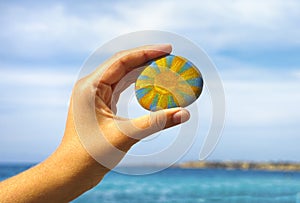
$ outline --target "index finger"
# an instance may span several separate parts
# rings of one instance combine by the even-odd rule
[[[159,45],[151,45],[139,47],[132,49],[120,52],[115,55],[106,62],[108,67],[102,74],[100,78],[100,82],[110,85],[116,83],[129,72],[135,68],[139,67],[149,61],[156,58],[169,54],[172,50],[171,44],[161,44]],[[98,79],[99,81],[99,76]]]

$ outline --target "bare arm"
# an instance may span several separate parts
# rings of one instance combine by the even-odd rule
[[[164,110],[154,113],[152,118],[148,115],[138,118],[130,120],[140,130],[134,133],[129,137],[122,132],[114,123],[119,118],[114,115],[110,101],[114,89],[116,85],[128,72],[154,58],[170,53],[171,49],[171,45],[154,45],[141,47],[121,52],[110,59],[100,66],[108,68],[104,73],[97,70],[88,76],[80,80],[74,87],[67,120],[66,125],[65,133],[61,143],[57,150],[48,158],[43,162],[19,174],[0,183],[0,202],[67,202],[74,199],[86,191],[96,186],[110,169],[106,168],[95,160],[86,150],[82,144],[77,132],[74,120],[74,110],[73,106],[74,94],[74,90],[81,95],[80,108],[85,110],[88,119],[94,115],[89,115],[91,102],[95,103],[97,122],[105,137],[113,146],[126,152],[140,139],[160,130],[158,122],[162,117],[166,118],[166,122],[163,128],[168,128],[183,122],[189,119],[189,114],[185,109],[177,108]],[[97,153],[101,156],[108,157],[112,154],[108,151],[105,146],[97,149]],[[82,121],[86,131],[87,140],[89,138],[89,121],[87,119]],[[115,166],[123,157],[112,157]],[[93,97],[95,100],[88,100]],[[130,128],[129,124],[126,128]]]

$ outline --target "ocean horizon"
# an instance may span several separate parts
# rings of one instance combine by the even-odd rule
[[[154,174],[138,176],[120,174],[112,171],[106,175],[101,183],[72,202],[76,203],[91,202],[89,203],[104,202],[129,202],[133,203],[144,202],[202,202],[206,203],[219,202],[236,202],[245,203],[243,202],[285,203],[300,202],[300,172],[246,170],[208,169],[193,169],[169,168]],[[0,164],[0,181],[19,173],[33,166],[35,164],[11,164],[13,163],[5,164]]]

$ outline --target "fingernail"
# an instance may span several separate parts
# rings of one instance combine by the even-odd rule
[[[156,47],[156,49],[163,51],[167,53],[170,53],[172,50],[172,45],[170,44],[159,44],[155,45]]]
[[[189,112],[187,110],[183,109],[177,112],[173,115],[172,119],[175,124],[183,123],[187,121],[188,119],[189,121],[190,116]]]

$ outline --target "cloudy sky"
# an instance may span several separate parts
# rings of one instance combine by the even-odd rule
[[[174,32],[189,39],[205,50],[215,64],[224,84],[226,99],[226,124],[220,141],[210,160],[254,160],[258,161],[275,160],[300,161],[300,112],[299,108],[300,100],[300,2],[295,0],[251,1],[159,1],[116,1],[112,2],[90,1],[65,2],[53,1],[27,2],[21,1],[0,1],[0,94],[0,162],[35,162],[43,160],[57,147],[63,134],[70,93],[80,68],[89,55],[102,44],[122,34],[135,31],[153,29]],[[186,160],[196,160],[203,140],[200,135],[186,156]]]

